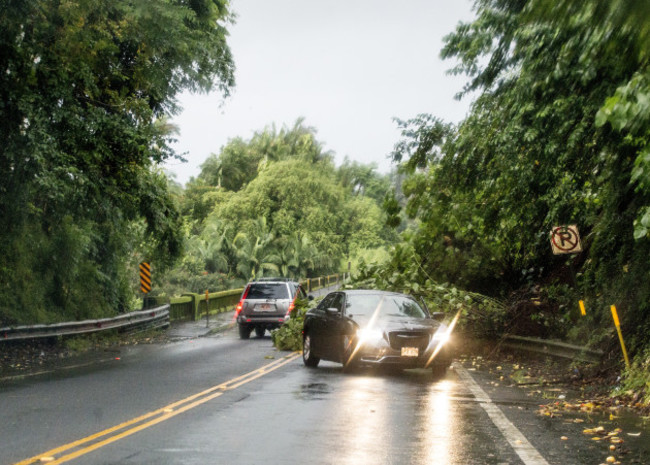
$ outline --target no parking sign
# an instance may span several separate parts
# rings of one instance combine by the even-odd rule
[[[570,225],[566,226],[558,226],[553,228],[550,235],[551,237],[551,242],[553,253],[557,255],[562,254],[569,254],[578,253],[582,251],[581,243],[577,225]]]

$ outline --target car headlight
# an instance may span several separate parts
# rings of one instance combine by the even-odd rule
[[[367,342],[371,343],[380,341],[383,337],[383,333],[381,330],[368,328],[362,328],[357,331],[357,335],[360,345]]]
[[[433,342],[437,345],[441,345],[441,346],[445,344],[449,341],[450,337],[450,336],[447,330],[438,330],[433,336]]]

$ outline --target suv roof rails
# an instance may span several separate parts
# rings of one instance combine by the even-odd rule
[[[250,281],[253,282],[297,282],[297,280],[292,278],[284,277],[268,277],[264,278],[260,278]]]

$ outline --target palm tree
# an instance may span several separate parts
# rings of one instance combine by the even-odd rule
[[[205,271],[214,272],[221,271],[228,272],[228,261],[226,256],[219,250],[218,245],[214,242],[210,242],[205,240],[200,237],[192,237],[188,243],[188,250],[189,254],[198,257],[204,264]]]
[[[249,236],[241,231],[235,238],[233,242],[235,249],[235,253],[237,260],[236,270],[239,275],[246,279],[251,279],[260,278],[264,276],[265,271],[272,271],[278,274],[279,270],[278,263],[279,259],[273,247],[273,244],[262,237]]]
[[[298,261],[293,236],[290,237],[283,241],[285,243],[277,249],[277,254],[279,261],[278,263],[281,276],[286,277],[292,277],[293,271],[298,268]]]
[[[213,217],[208,217],[206,225],[200,236],[191,238],[188,247],[190,254],[195,255],[203,261],[205,265],[205,270],[212,272],[229,272],[232,254],[231,241],[233,233],[231,225]]]
[[[272,271],[279,274],[280,268],[280,258],[277,252],[274,235],[269,231],[266,218],[262,217],[253,221],[248,229],[250,232],[239,232],[235,237],[232,243],[233,245],[237,262],[236,269],[239,275],[246,279],[257,278],[263,277],[265,271]]]
[[[289,238],[287,244],[291,249],[292,258],[290,268],[296,277],[308,277],[314,274],[317,270],[330,268],[332,263],[331,257],[319,250],[311,240],[308,234],[304,233],[294,233]]]

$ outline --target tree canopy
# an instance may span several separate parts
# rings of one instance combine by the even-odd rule
[[[64,2],[45,0],[4,0],[0,17],[0,172],[0,255],[4,258],[0,270],[0,303],[2,321],[43,321],[105,313],[126,308],[131,297],[129,276],[134,274],[133,261],[139,258],[155,259],[160,269],[180,254],[182,241],[178,211],[169,193],[166,177],[156,170],[157,164],[175,155],[169,145],[174,133],[166,118],[178,111],[176,96],[182,90],[204,91],[215,88],[226,94],[233,83],[233,63],[226,40],[229,13],[226,0],[129,1],[83,0]]]
[[[570,336],[581,340],[610,341],[609,305],[617,303],[631,332],[631,346],[638,348],[647,342],[650,283],[649,247],[650,205],[648,139],[650,124],[648,116],[648,29],[647,2],[590,0],[582,2],[535,0],[478,0],[475,21],[460,24],[446,39],[440,55],[456,63],[451,72],[469,78],[458,98],[475,97],[469,116],[454,128],[431,114],[397,122],[403,133],[392,154],[404,175],[405,213],[416,222],[395,251],[389,268],[412,277],[420,287],[429,281],[448,282],[463,288],[519,302],[524,294],[532,309],[533,326],[564,335],[571,327]],[[585,251],[578,256],[553,257],[548,234],[554,226],[578,224]],[[578,323],[578,298],[587,300],[591,317]],[[385,204],[395,225],[397,202],[389,198]],[[575,281],[571,276],[571,266],[577,272]]]
[[[206,160],[198,177],[190,182],[182,196],[181,204],[188,232],[188,253],[179,267],[170,276],[170,281],[185,281],[187,287],[206,285],[211,274],[243,280],[268,275],[301,278],[342,271],[348,260],[355,261],[361,255],[373,255],[372,251],[385,248],[396,235],[385,226],[385,216],[381,209],[381,203],[391,187],[388,177],[377,173],[374,166],[345,161],[339,168],[334,165],[331,154],[324,151],[314,129],[306,126],[300,118],[292,127],[270,127],[255,133],[250,140],[236,138]],[[202,271],[209,273],[204,280],[194,281],[190,276]]]

